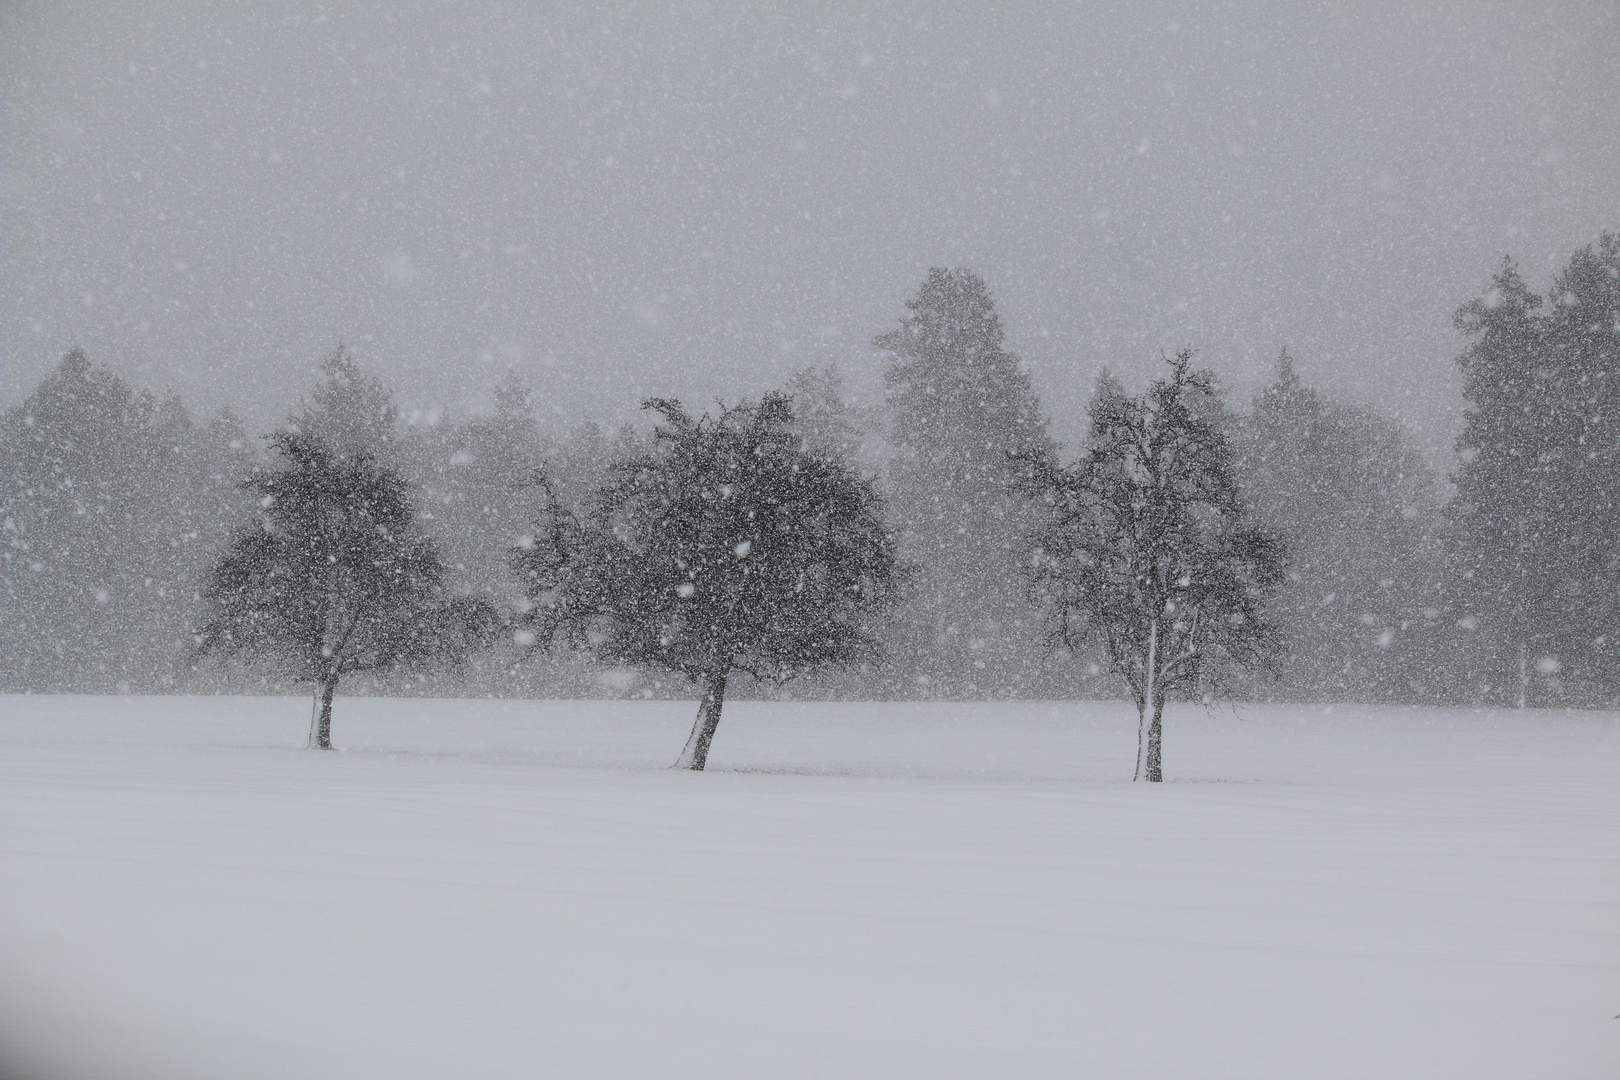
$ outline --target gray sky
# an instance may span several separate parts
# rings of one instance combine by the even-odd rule
[[[879,6],[841,15],[696,4],[602,11],[519,4],[246,5],[10,3],[0,9],[3,74],[4,404],[20,400],[75,342],[134,382],[178,390],[202,413],[230,403],[260,426],[286,414],[339,337],[392,383],[406,409],[477,409],[506,367],[515,366],[560,416],[615,419],[652,392],[702,400],[761,392],[804,365],[838,363],[858,389],[874,392],[881,369],[869,339],[894,323],[929,265],[969,265],[986,278],[1060,437],[1071,440],[1095,375],[1105,365],[1140,385],[1160,351],[1191,344],[1243,396],[1252,391],[1286,341],[1308,381],[1373,402],[1413,426],[1439,458],[1457,426],[1452,310],[1481,291],[1503,253],[1514,253],[1534,286],[1603,228],[1620,226],[1620,16],[1614,0],[1556,4]]]

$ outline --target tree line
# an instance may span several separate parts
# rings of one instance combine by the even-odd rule
[[[987,285],[967,270],[931,270],[897,327],[874,340],[888,358],[883,410],[850,405],[835,370],[800,372],[781,392],[695,416],[677,402],[648,402],[653,428],[541,425],[532,390],[508,375],[488,415],[404,425],[384,385],[340,348],[285,427],[256,440],[230,412],[197,424],[178,399],[135,390],[76,350],[0,423],[4,688],[15,693],[269,688],[352,675],[396,691],[582,696],[611,692],[671,696],[696,683],[716,721],[731,677],[761,688],[798,675],[795,693],[836,697],[1074,697],[1129,692],[1144,713],[1142,772],[1151,771],[1153,721],[1166,697],[1222,693],[1262,699],[1511,704],[1613,704],[1620,700],[1617,415],[1620,367],[1620,239],[1608,234],[1572,257],[1544,298],[1529,292],[1510,261],[1456,319],[1466,345],[1457,360],[1470,408],[1452,476],[1435,476],[1396,423],[1303,383],[1285,349],[1269,386],[1236,407],[1189,352],[1167,359],[1163,376],[1134,396],[1107,373],[1097,382],[1081,446],[1055,446],[1024,366],[1009,350]],[[369,580],[359,609],[252,596],[254,568],[293,558],[330,560],[302,583]],[[274,619],[310,639],[352,622],[339,650],[270,663]],[[387,610],[415,629],[411,641],[368,640]],[[877,476],[864,471],[872,445],[885,448]],[[199,646],[237,659],[197,664]]]

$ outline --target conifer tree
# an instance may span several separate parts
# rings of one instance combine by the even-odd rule
[[[511,585],[505,554],[525,528],[534,500],[533,483],[551,445],[543,439],[535,416],[532,390],[513,372],[508,372],[494,387],[495,409],[459,422],[448,420],[409,429],[405,442],[415,475],[421,477],[421,495],[429,529],[451,560],[482,588],[497,589]]]
[[[1290,555],[1286,578],[1267,610],[1287,645],[1275,683],[1260,689],[1298,701],[1433,700],[1451,690],[1442,658],[1455,644],[1440,583],[1444,572],[1436,538],[1439,501],[1432,474],[1400,427],[1368,409],[1340,402],[1301,382],[1286,348],[1277,359],[1277,376],[1234,424],[1237,475],[1255,521],[1279,538]]]
[[[0,426],[0,515],[5,527],[0,552],[0,643],[7,661],[0,669],[0,685],[13,691],[54,692],[156,691],[170,687],[186,653],[189,614],[211,553],[244,502],[232,488],[239,471],[222,463],[231,454],[214,427],[196,429],[178,398],[134,391],[112,372],[93,366],[82,351],[75,348],[26,400],[8,410]]]
[[[1594,244],[1575,252],[1549,292],[1547,342],[1557,370],[1551,381],[1559,402],[1556,451],[1558,496],[1553,511],[1564,522],[1555,557],[1563,572],[1555,602],[1558,647],[1565,659],[1553,671],[1547,657],[1538,662],[1543,674],[1559,680],[1571,700],[1620,706],[1620,530],[1615,523],[1620,520],[1620,234],[1605,233]]]
[[[979,696],[1017,692],[1037,635],[1019,598],[1019,540],[1030,524],[1024,502],[1016,496],[1012,455],[1050,447],[1044,419],[1019,358],[1004,348],[1004,334],[992,297],[983,280],[969,270],[933,268],[907,307],[910,311],[897,328],[877,336],[873,344],[893,357],[885,375],[896,457],[890,468],[895,523],[902,533],[902,553],[921,568],[904,617],[909,623],[909,663],[935,694]]]
[[[341,341],[321,363],[322,379],[302,410],[292,416],[291,423],[298,431],[314,438],[339,457],[363,453],[380,460],[388,460],[397,454],[399,439],[398,423],[399,415],[390,391],[379,378],[362,369],[353,353]]]
[[[1488,293],[1459,310],[1456,325],[1472,340],[1458,359],[1471,408],[1458,447],[1462,458],[1453,508],[1465,570],[1462,587],[1495,651],[1494,671],[1483,676],[1485,684],[1520,707],[1540,698],[1608,702],[1620,701],[1620,656],[1615,628],[1620,611],[1620,548],[1613,523],[1620,517],[1620,287],[1620,237],[1604,233],[1596,246],[1579,251],[1554,283],[1546,304],[1525,285],[1511,260],[1505,260]]]
[[[792,401],[796,427],[804,450],[854,463],[862,447],[864,419],[845,399],[844,378],[835,366],[820,369],[808,368],[794,374],[788,381],[787,392]]]

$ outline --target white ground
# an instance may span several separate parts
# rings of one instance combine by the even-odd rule
[[[308,701],[285,699],[0,698],[0,953],[6,1077],[209,1078],[930,1078],[1615,1078],[1620,1067],[1620,715],[1304,708],[1182,709],[1168,718],[1165,785],[1130,785],[1135,717],[1119,704],[728,705],[707,775],[668,772],[695,710],[691,704],[338,700],[335,755],[302,751]]]

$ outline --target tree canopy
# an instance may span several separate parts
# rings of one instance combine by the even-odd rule
[[[1266,609],[1287,644],[1276,678],[1255,691],[1300,700],[1436,700],[1455,690],[1440,655],[1456,646],[1455,617],[1445,620],[1444,567],[1439,535],[1440,496],[1433,475],[1401,427],[1369,409],[1339,400],[1302,382],[1286,349],[1278,357],[1276,377],[1235,420],[1233,439],[1237,476],[1254,521],[1281,539],[1289,555],[1286,578]]]
[[[891,357],[884,376],[896,455],[891,467],[894,518],[905,556],[921,567],[905,616],[906,664],[930,693],[943,695],[1014,694],[1027,687],[1026,672],[1038,662],[1038,638],[1020,602],[1017,539],[1031,525],[1024,502],[1015,495],[1010,455],[1050,448],[1046,424],[1020,358],[1005,347],[1003,327],[987,284],[969,269],[931,268],[896,328],[876,336],[873,344]]]
[[[1620,549],[1614,524],[1620,515],[1620,236],[1605,233],[1596,245],[1577,251],[1543,300],[1526,286],[1511,260],[1505,260],[1488,293],[1459,309],[1455,321],[1470,343],[1458,359],[1470,408],[1458,445],[1457,497],[1451,508],[1466,558],[1462,589],[1496,655],[1487,682],[1523,701],[1534,684],[1547,700],[1614,701],[1620,678],[1620,642],[1614,628],[1620,617]]]
[[[693,419],[677,401],[652,399],[644,406],[660,414],[651,449],[620,461],[581,515],[550,494],[533,535],[525,538],[513,560],[534,604],[530,618],[543,641],[560,635],[610,664],[656,666],[682,674],[704,688],[705,707],[681,765],[702,768],[730,673],[740,670],[761,680],[782,681],[823,666],[857,660],[873,649],[869,618],[893,600],[901,573],[875,488],[840,458],[806,450],[786,396],[768,395],[756,403],[744,403]]]
[[[1054,641],[1076,652],[1098,644],[1136,702],[1144,731],[1138,758],[1138,779],[1160,780],[1160,716],[1167,696],[1191,691],[1220,674],[1221,664],[1260,665],[1280,642],[1262,616],[1261,603],[1281,578],[1280,550],[1274,538],[1249,524],[1233,471],[1231,450],[1218,419],[1219,402],[1210,372],[1193,368],[1190,350],[1167,360],[1171,371],[1135,397],[1105,374],[1090,405],[1090,432],[1079,460],[1067,466],[1046,453],[1024,454],[1024,490],[1044,503],[1050,514],[1035,533],[1029,569],[1034,596],[1047,610]]]
[[[300,432],[283,431],[270,436],[277,464],[255,470],[245,485],[259,501],[254,519],[241,527],[212,571],[204,596],[206,614],[198,636],[198,653],[246,653],[252,662],[272,668],[282,678],[315,684],[321,704],[311,743],[329,748],[331,697],[344,675],[443,661],[456,662],[493,632],[495,612],[483,601],[446,595],[437,546],[418,529],[403,478],[362,449],[341,455],[320,440]]]

